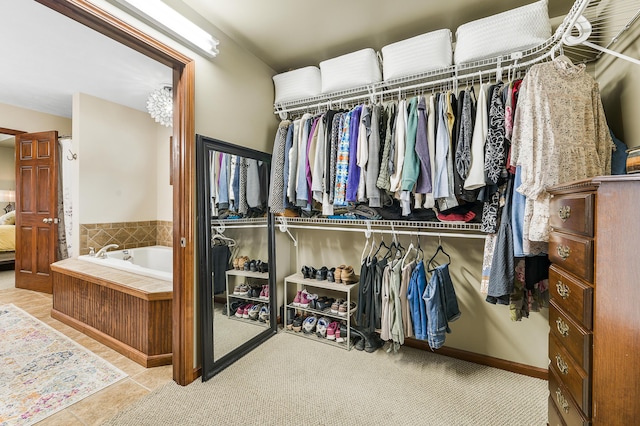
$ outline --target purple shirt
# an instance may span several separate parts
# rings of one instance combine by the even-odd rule
[[[346,202],[356,202],[360,175],[360,168],[357,164],[357,153],[360,118],[362,106],[356,106],[352,112],[349,133],[349,154],[348,179],[346,189]]]

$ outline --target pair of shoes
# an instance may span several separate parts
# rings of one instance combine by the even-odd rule
[[[357,276],[356,276],[352,266],[341,265],[337,267],[333,273],[334,282],[338,283],[351,284],[356,283],[358,280]]]
[[[315,332],[317,320],[317,317],[313,316],[308,316],[304,321],[302,325],[302,329],[303,333],[308,334],[312,334]]]
[[[235,314],[238,308],[244,304],[246,302],[244,302],[240,300],[237,300],[232,302],[228,305],[225,304],[223,311],[224,314],[230,316]]]
[[[331,305],[335,302],[335,298],[330,298],[326,296],[320,296],[315,302],[315,309],[316,309],[323,312],[331,307]]]
[[[363,350],[369,353],[375,352],[379,348],[383,347],[385,342],[380,338],[379,334],[374,331],[368,331],[361,328],[357,326],[351,328],[351,333],[352,333],[361,341],[355,340],[355,348],[358,350]]]
[[[332,303],[330,307],[330,312],[333,314],[338,314],[339,312],[339,308],[343,303],[346,304],[346,301],[343,299],[339,298]]]
[[[295,316],[292,322],[292,330],[296,332],[300,332],[302,328],[302,326],[304,319],[301,315],[296,315],[298,316]]]
[[[327,329],[330,323],[329,319],[325,317],[321,317],[317,320],[316,327],[316,335],[320,338],[325,338],[327,335]]]
[[[254,260],[248,260],[248,257],[247,260],[244,264],[243,266],[243,270],[248,271],[254,271],[255,273],[255,265],[256,261]]]
[[[293,307],[294,306],[305,308],[309,307],[309,300],[308,295],[309,295],[306,290],[298,290],[296,295],[292,303]]]
[[[263,285],[262,289],[258,286],[251,286],[249,291],[248,292],[247,296],[253,298],[259,298],[262,290],[263,290],[264,286]]]
[[[258,297],[260,299],[268,300],[269,298],[269,286],[270,285],[267,284],[263,285]]]
[[[263,304],[260,309],[258,313],[258,320],[261,322],[265,322],[269,321],[270,317],[270,310],[268,305],[267,304]]]
[[[253,305],[249,304],[246,304],[246,303],[241,305],[236,309],[235,316],[239,318],[249,318],[248,312],[250,307]]]
[[[334,341],[340,343],[344,342],[346,337],[346,326],[342,325],[336,321],[332,321],[327,327],[326,334],[326,339]]]
[[[265,273],[269,271],[268,262],[265,262],[259,261],[259,263],[257,266],[257,272]]]
[[[243,270],[245,266],[246,263],[249,262],[249,258],[246,256],[240,256],[242,257],[234,258],[233,263],[234,269],[239,270]]]
[[[322,281],[327,279],[328,272],[328,268],[325,266],[322,267],[316,271],[316,280],[318,281]]]
[[[302,274],[303,274],[303,278],[307,279],[311,279],[316,278],[316,275],[317,271],[315,268],[308,266],[303,266],[301,270]]]
[[[354,271],[352,266],[347,266],[343,268],[342,268],[340,272],[340,278],[342,283],[345,284],[353,284],[357,282],[358,282],[358,278]]]
[[[264,305],[262,304],[254,304],[249,307],[248,312],[248,318],[254,321],[258,321],[259,314]],[[244,312],[243,314],[243,319],[244,317]]]
[[[234,287],[233,295],[244,296],[248,296],[249,292],[252,289],[246,284],[239,284]]]
[[[338,306],[338,312],[337,312],[339,316],[347,316],[347,312],[350,315],[354,314],[357,306],[355,302],[350,302],[350,306],[347,306],[347,302],[345,301]]]

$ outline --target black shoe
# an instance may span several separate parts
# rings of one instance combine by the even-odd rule
[[[330,268],[332,269],[328,269],[327,274],[327,281],[331,282],[335,282],[335,268]]]
[[[310,273],[311,275],[311,271],[310,267],[307,266],[303,266],[301,270],[302,274],[303,274],[303,278],[307,278],[305,279],[311,278]]]
[[[260,263],[258,267],[258,271],[262,273],[268,272],[269,268],[268,267],[268,262],[260,262]]]
[[[326,266],[324,266],[322,267],[316,271],[316,280],[321,281],[325,280],[327,279],[328,269]]]

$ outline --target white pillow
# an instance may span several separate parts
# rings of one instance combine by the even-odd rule
[[[15,210],[10,212],[9,212],[1,216],[0,217],[0,225],[14,225],[15,223]]]

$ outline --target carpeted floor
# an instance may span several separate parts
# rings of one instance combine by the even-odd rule
[[[372,354],[353,350],[349,352],[317,342],[281,332],[206,383],[199,380],[184,388],[172,382],[151,393],[107,422],[108,425],[245,425],[249,424],[272,425],[418,425],[501,425],[536,426],[547,425],[547,381],[405,347],[395,354],[380,350]]]
[[[95,355],[57,331],[12,304],[0,306],[0,406],[0,425],[29,425],[41,420],[89,396],[127,376],[124,372]]]

